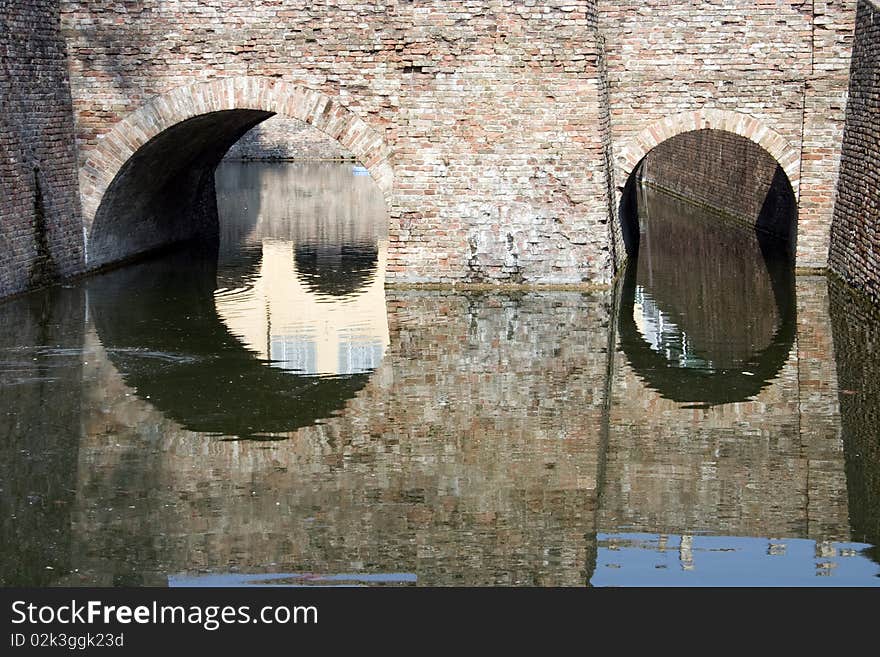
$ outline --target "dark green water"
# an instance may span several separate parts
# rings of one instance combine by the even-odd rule
[[[748,231],[725,230],[680,202],[655,194],[645,195],[640,253],[615,291],[599,293],[461,294],[384,290],[384,205],[369,178],[349,165],[225,165],[218,173],[222,233],[219,258],[185,251],[0,304],[0,585],[256,585],[260,583],[418,585],[877,585],[880,581],[880,315],[848,291],[822,277],[794,277],[787,262]]]

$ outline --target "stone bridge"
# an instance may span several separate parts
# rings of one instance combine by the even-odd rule
[[[386,196],[390,219],[389,280],[403,282],[506,282],[549,283],[609,282],[622,255],[614,230],[615,194],[644,155],[662,141],[686,131],[713,128],[741,134],[766,149],[783,168],[799,198],[798,266],[826,266],[847,88],[856,2],[792,0],[709,2],[559,0],[543,3],[502,0],[279,2],[141,0],[118,3],[63,0],[61,20],[70,63],[88,267],[99,266],[205,228],[197,221],[179,219],[178,210],[211,209],[212,168],[231,144],[253,125],[274,113],[301,119],[339,141],[368,168]]]
[[[74,157],[78,171],[76,221],[65,219],[63,244],[51,232],[63,229],[48,221],[49,250],[63,273],[106,266],[171,242],[211,233],[216,222],[212,170],[231,145],[254,125],[275,114],[305,121],[352,151],[384,191],[391,226],[387,277],[392,283],[609,283],[625,257],[616,215],[622,190],[636,165],[653,147],[678,134],[701,129],[723,130],[745,137],[765,149],[784,171],[798,200],[797,265],[809,268],[826,267],[843,137],[857,0],[607,0],[553,0],[546,2],[499,0],[336,0],[332,2],[224,0],[133,0],[117,1],[13,2],[25,38],[49,40],[56,49],[50,63],[57,78],[69,84],[75,154],[50,146],[58,168]],[[22,169],[21,185],[40,185],[48,212],[60,204],[51,196],[70,190]],[[6,290],[24,285],[15,276],[32,264],[25,247],[10,260]],[[26,122],[39,103],[30,97],[9,102],[10,121]],[[34,213],[29,194],[10,202],[11,212]],[[36,157],[35,171],[50,167],[44,156],[25,154],[20,162]],[[32,228],[21,224],[22,244]],[[10,73],[13,86],[26,84]]]

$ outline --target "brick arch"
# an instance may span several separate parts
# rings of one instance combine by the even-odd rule
[[[393,172],[389,161],[391,153],[382,136],[357,115],[336,100],[320,92],[290,83],[259,77],[231,77],[176,88],[153,99],[121,120],[107,133],[100,138],[97,147],[89,152],[80,170],[80,181],[83,213],[87,232],[91,226],[105,193],[125,164],[145,144],[164,131],[186,120],[214,112],[229,110],[257,110],[302,120],[335,139],[353,154],[369,171],[388,201],[393,183]]]
[[[655,122],[644,129],[625,144],[616,157],[617,181],[619,185],[624,185],[635,168],[650,151],[663,142],[682,133],[706,129],[722,130],[736,134],[748,139],[765,149],[777,162],[786,174],[797,199],[799,192],[800,164],[800,152],[785,138],[758,120],[746,114],[724,110],[701,110],[671,116]]]

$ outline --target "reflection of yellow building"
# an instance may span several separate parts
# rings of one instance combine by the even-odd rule
[[[369,176],[360,175],[359,169],[344,164],[244,165],[226,164],[217,170],[218,207],[221,219],[221,273],[227,263],[234,268],[239,253],[259,244],[262,254],[258,272],[245,278],[225,277],[227,287],[215,291],[216,311],[228,328],[248,348],[277,367],[316,375],[350,374],[369,371],[377,367],[389,342],[384,286],[387,239],[386,211],[382,194]],[[334,251],[363,248],[360,257],[370,259],[376,252],[376,262],[368,266],[356,256],[349,264]],[[303,260],[298,248],[314,249],[316,258]],[[324,281],[334,292],[316,290]],[[315,266],[311,271],[299,271],[310,262]]]
[[[384,274],[387,240],[378,241],[378,258],[375,272],[356,293],[338,298],[317,295],[305,287],[297,274],[293,241],[264,238],[262,244],[262,259],[258,273],[247,287],[217,290],[214,295],[217,313],[233,334],[262,358],[272,361],[273,366],[309,374],[349,374],[369,371],[378,366],[389,342],[389,335],[385,303]]]

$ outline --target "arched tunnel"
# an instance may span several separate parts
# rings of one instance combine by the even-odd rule
[[[89,280],[89,306],[100,341],[129,387],[187,430],[249,438],[262,438],[293,431],[335,414],[366,383],[387,330],[378,243],[384,233],[386,209],[381,191],[370,176],[356,177],[351,164],[229,163],[219,166],[230,147],[252,127],[274,115],[270,111],[226,110],[205,114],[173,125],[143,145],[122,167],[104,195],[90,233],[90,263],[109,264],[162,249],[170,252],[108,272]],[[288,350],[336,351],[352,361],[344,366],[325,354],[323,370],[314,361],[288,362],[274,352]],[[323,326],[344,310],[349,315],[332,337]],[[295,118],[279,117],[326,140],[331,138]]]
[[[658,145],[639,163],[626,183],[620,206],[621,229],[628,257],[619,307],[620,344],[632,366],[649,385],[672,400],[699,405],[712,405],[745,400],[755,395],[778,374],[793,348],[796,331],[793,255],[797,232],[797,203],[793,188],[778,162],[758,145],[741,136],[718,130],[685,132]]]
[[[207,113],[181,122],[161,132],[138,149],[119,170],[104,194],[87,235],[88,266],[95,268],[130,258],[169,245],[198,238],[200,242],[216,246],[218,223],[214,177],[215,169],[231,146],[256,125],[275,114],[271,112],[248,109],[235,109]]]

